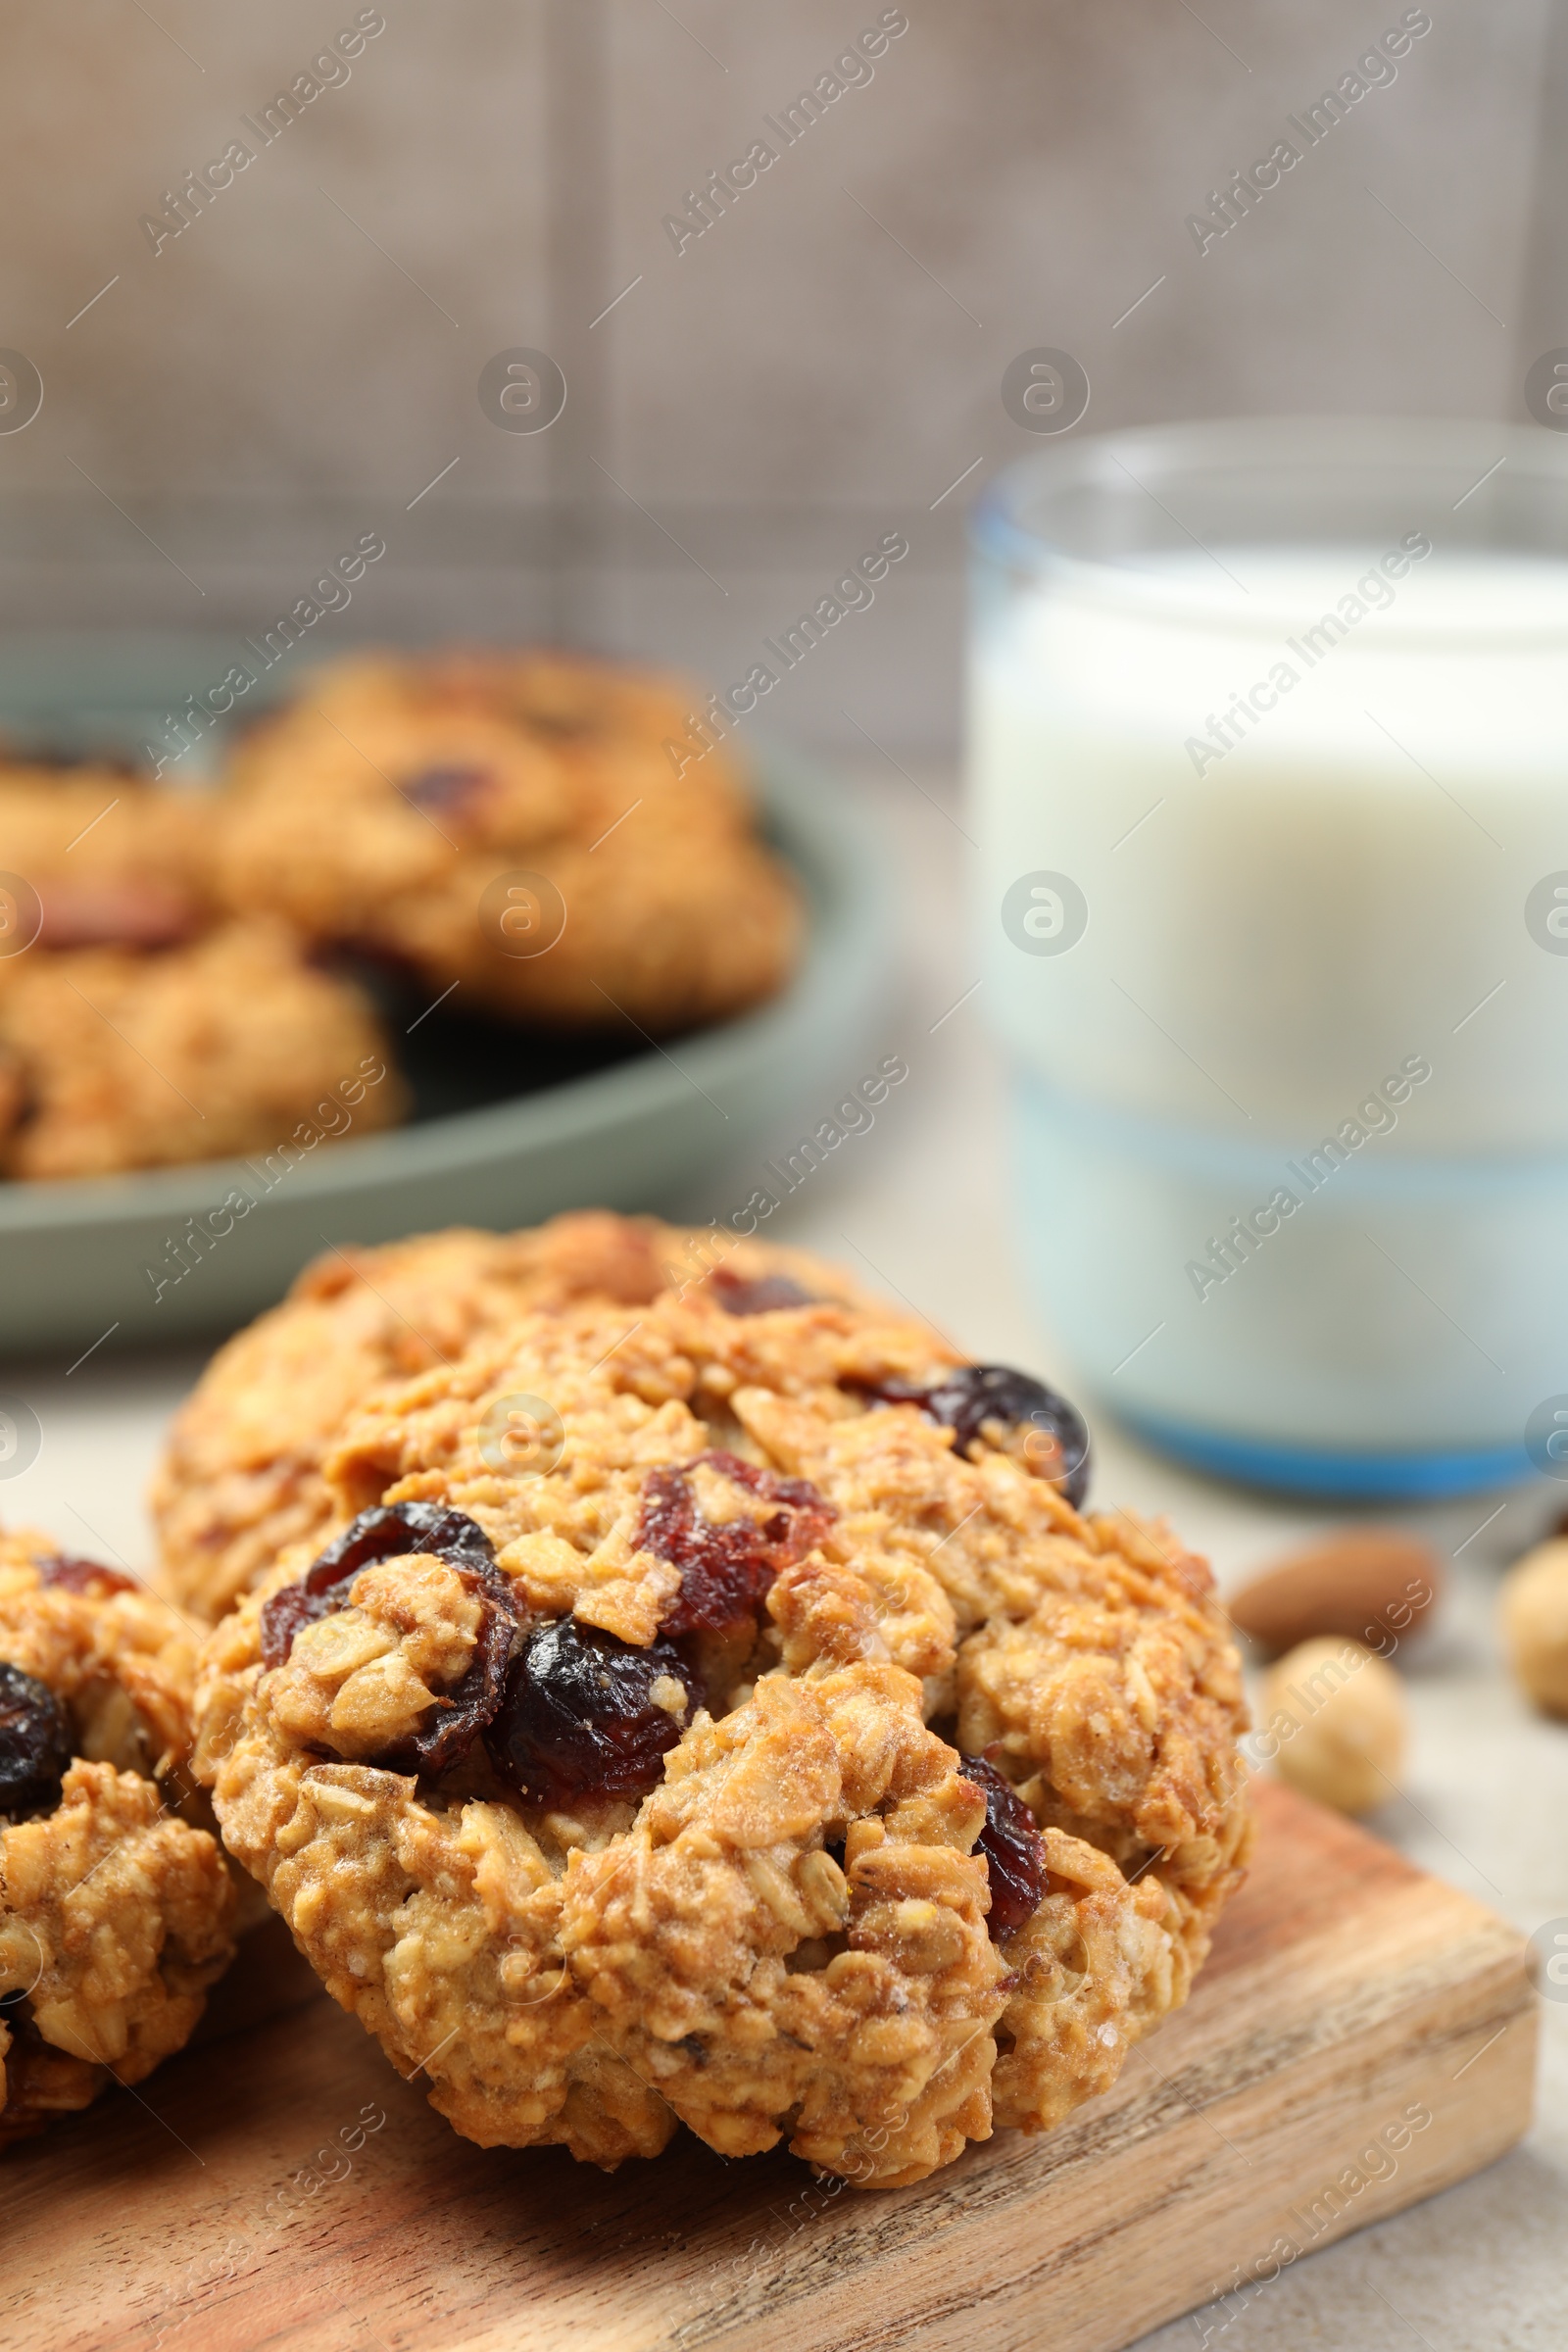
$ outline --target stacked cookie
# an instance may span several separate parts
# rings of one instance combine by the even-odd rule
[[[380,1025],[360,990],[311,963],[302,936],[274,912],[225,903],[218,888],[220,819],[215,806],[90,763],[61,771],[14,763],[0,768],[0,1174],[28,1180],[94,1175],[273,1149],[345,1075],[378,1072],[384,1082],[367,1089],[363,1125],[382,1127],[398,1117],[403,1102]]]
[[[56,2116],[85,2107],[112,2082],[133,2085],[188,2039],[211,1984],[232,1957],[237,1891],[214,1835],[210,1806],[188,1776],[196,1642],[175,1612],[114,1570],[62,1554],[45,1536],[0,1536],[0,2145],[36,2132]]]
[[[317,1269],[218,1357],[178,1420],[155,1496],[172,1580],[185,1608],[217,1618],[196,1682],[194,1761],[232,1859],[262,1885],[322,1981],[462,2132],[483,2144],[558,2144],[603,2167],[661,2150],[681,2122],[732,2158],[779,2143],[862,2186],[916,2180],[1000,2126],[1045,2131],[1115,2080],[1131,2044],[1184,1997],[1249,1844],[1240,1669],[1205,1568],[1164,1527],[1087,1507],[1087,1437],[1073,1409],[1028,1375],[973,1363],[826,1264],[769,1247],[594,1214],[516,1236],[438,1235]]]
[[[291,702],[241,738],[215,793],[172,792],[112,767],[0,764],[0,1174],[38,1180],[265,1152],[284,1143],[335,1088],[365,1080],[353,1125],[359,1135],[396,1122],[408,1100],[369,1002],[337,968],[345,956],[370,959],[457,1008],[562,1030],[633,1026],[656,1034],[725,1016],[777,991],[799,954],[802,915],[794,885],[757,838],[750,806],[724,749],[672,760],[668,746],[686,735],[686,696],[671,682],[562,656],[526,655],[353,661],[312,675]]]

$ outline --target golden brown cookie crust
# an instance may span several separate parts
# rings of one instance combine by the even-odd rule
[[[383,1384],[455,1360],[475,1341],[505,1328],[519,1312],[594,1296],[640,1307],[667,1288],[687,1288],[717,1267],[738,1280],[792,1273],[805,1288],[830,1295],[854,1295],[844,1276],[801,1252],[739,1240],[734,1235],[588,1210],[508,1235],[457,1229],[373,1249],[329,1251],[303,1270],[283,1301],[221,1348],[175,1419],[150,1495],[167,1589],[182,1607],[213,1620],[267,1575],[285,1547],[326,1532],[335,1508],[320,1472],[325,1454],[352,1414]]]
[[[1203,1563],[1121,1513],[1082,1516],[1025,1459],[977,1440],[969,1460],[916,1405],[866,1400],[888,1379],[929,1380],[957,1360],[930,1332],[865,1300],[828,1299],[736,1316],[703,1284],[627,1310],[595,1299],[527,1314],[461,1360],[373,1397],[324,1465],[338,1522],[384,1502],[443,1506],[484,1530],[525,1632],[566,1619],[644,1649],[680,1618],[684,1575],[650,1535],[650,1495],[677,1472],[706,1528],[774,1524],[776,1481],[809,1481],[808,1534],[740,1631],[690,1636],[708,1706],[668,1683],[678,1739],[645,1794],[519,1793],[481,1744],[431,1784],[376,1760],[438,1712],[476,1648],[473,1594],[460,1574],[416,1550],[358,1573],[342,1609],[301,1632],[284,1662],[263,1671],[261,1592],[217,1630],[206,1652],[200,1758],[231,1851],[262,1879],[322,1979],[465,2133],[486,2141],[558,2142],[602,2165],[659,2148],[678,2118],[729,2155],[788,2142],[816,2165],[870,2185],[916,2180],[1002,2122],[1041,2131],[1113,2081],[1132,2041],[1182,1998],[1245,1856],[1249,1798],[1234,1747],[1245,1721],[1238,1665]],[[961,1764],[978,1735],[1044,1832],[1042,1893],[1032,1915],[991,1938],[985,1794]],[[545,1400],[564,1426],[561,1458],[541,1474],[514,1476],[484,1444],[485,1414],[517,1396]],[[268,1582],[280,1592],[310,1563],[304,1545]]]
[[[279,911],[313,938],[356,940],[411,963],[439,989],[461,984],[465,1002],[568,1028],[612,1026],[622,1014],[657,1032],[723,1017],[775,993],[795,966],[803,927],[798,895],[788,875],[754,836],[745,790],[721,749],[680,779],[664,744],[686,732],[687,695],[671,682],[562,656],[356,660],[318,675],[297,703],[254,730],[239,746],[222,813],[221,888],[232,906]],[[480,908],[489,885],[516,873],[543,875],[559,895],[565,924],[546,953],[514,956]]]
[[[0,2030],[0,2144],[41,2128],[53,2115],[84,2108],[113,2081],[134,2083],[186,2042],[203,2009],[206,1989],[232,1957],[236,1891],[215,1838],[182,1817],[181,1774],[189,1752],[194,1641],[174,1613],[152,1595],[78,1561],[65,1568],[75,1583],[54,1583],[62,1558],[46,1537],[19,1533],[0,1537],[0,1659],[46,1685],[67,1708],[76,1750],[56,1807],[35,1818],[0,1823],[0,1997],[11,1995]]]

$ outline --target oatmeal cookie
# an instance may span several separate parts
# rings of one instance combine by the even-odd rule
[[[180,1816],[206,1804],[187,1777],[195,1643],[174,1612],[116,1571],[59,1553],[46,1537],[0,1535],[0,2145],[40,2129],[54,2115],[83,2108],[112,2081],[134,2084],[186,2042],[204,2007],[205,1991],[231,1958],[236,1891],[214,1837]]]
[[[405,1103],[402,1082],[389,1070],[382,1029],[358,990],[307,963],[294,937],[274,921],[228,923],[189,943],[146,954],[120,945],[50,954],[36,948],[0,965],[0,1172],[26,1180],[85,1176],[277,1150],[334,1087],[368,1078],[355,1125],[361,1133],[395,1123]]]
[[[779,1284],[821,1295],[857,1296],[846,1278],[799,1252],[599,1211],[564,1214],[540,1228],[502,1235],[461,1228],[378,1248],[329,1251],[304,1269],[284,1300],[220,1348],[175,1420],[150,1496],[168,1592],[186,1609],[215,1620],[270,1571],[284,1546],[325,1533],[335,1511],[320,1466],[344,1422],[381,1384],[451,1361],[526,1309],[594,1295],[635,1307],[712,1273],[717,1298],[735,1302],[777,1296]]]
[[[465,1357],[371,1397],[323,1466],[338,1528],[324,1547],[298,1546],[211,1637],[202,1673],[199,1756],[231,1852],[260,1879],[322,1980],[463,2132],[486,2144],[556,2142],[602,2166],[660,2149],[679,2120],[728,2156],[777,2143],[865,2186],[916,2180],[1002,2123],[1042,2131],[1114,2080],[1131,2042],[1182,1998],[1247,1849],[1241,1673],[1205,1570],[1161,1528],[1082,1510],[1087,1440],[1070,1406],[1023,1374],[964,1363],[921,1326],[858,1297],[723,1299],[709,1281],[627,1310],[595,1298],[525,1313]],[[516,1467],[494,1441],[515,1410],[555,1432]]]
[[[235,907],[275,909],[316,939],[347,940],[419,971],[435,991],[460,986],[464,1005],[568,1027],[601,1027],[626,1015],[647,1030],[667,1031],[725,1016],[775,993],[794,967],[802,929],[798,897],[787,875],[756,838],[746,796],[722,747],[678,777],[664,743],[686,733],[686,698],[670,682],[559,655],[357,660],[318,673],[293,704],[241,740],[223,807],[222,885]]]
[[[55,768],[0,757],[0,867],[24,886],[20,894],[6,883],[4,920],[0,925],[0,987],[19,966],[17,951],[34,940],[41,951],[112,947],[145,950],[170,947],[192,938],[212,913],[214,835],[211,805],[205,795],[164,790],[124,769],[91,761]]]

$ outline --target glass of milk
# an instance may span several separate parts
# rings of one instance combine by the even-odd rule
[[[1123,433],[1054,446],[1001,476],[977,508],[969,768],[978,822],[981,997],[1014,1068],[1016,1154],[1030,1257],[1051,1327],[1100,1397],[1156,1443],[1200,1466],[1266,1485],[1360,1496],[1443,1495],[1540,1469],[1568,1478],[1568,443],[1548,431],[1466,423],[1273,419]]]

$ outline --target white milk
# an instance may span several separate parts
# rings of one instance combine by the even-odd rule
[[[1363,1456],[1491,1455],[1487,1476],[1525,1466],[1524,1424],[1545,1396],[1568,1388],[1568,954],[1553,952],[1551,875],[1568,875],[1568,564],[1446,548],[1438,525],[1367,547],[1225,547],[1106,566],[1054,565],[981,604],[971,683],[971,779],[981,843],[981,1001],[1018,1065],[1023,1205],[1051,1320],[1092,1384],[1172,1442],[1258,1471],[1270,1446],[1343,1458],[1321,1475],[1353,1486]],[[1007,890],[1035,871],[1067,875],[1087,902],[1087,929],[1065,953],[1023,953],[999,916]],[[1342,1158],[1315,1183],[1306,1154],[1338,1136]],[[1527,930],[1526,900],[1544,882],[1547,903]]]
[[[1526,933],[1524,904],[1535,883],[1568,864],[1568,564],[1443,552],[1410,560],[1396,540],[1389,551],[1198,551],[1083,585],[1023,590],[979,637],[970,734],[989,909],[1026,869],[1064,870],[1089,902],[1087,934],[1061,956],[1020,956],[991,915],[985,924],[989,1006],[1021,1057],[1054,1086],[1098,1101],[1251,1137],[1269,1129],[1290,1137],[1345,1118],[1364,1092],[1410,1054],[1429,1056],[1435,1076],[1389,1140],[1391,1150],[1488,1154],[1568,1144],[1568,957],[1546,953]],[[1325,650],[1305,635],[1345,599],[1370,608]],[[1213,725],[1253,688],[1263,708],[1232,722],[1229,749]],[[1403,575],[1389,580],[1375,560],[1386,555]]]

